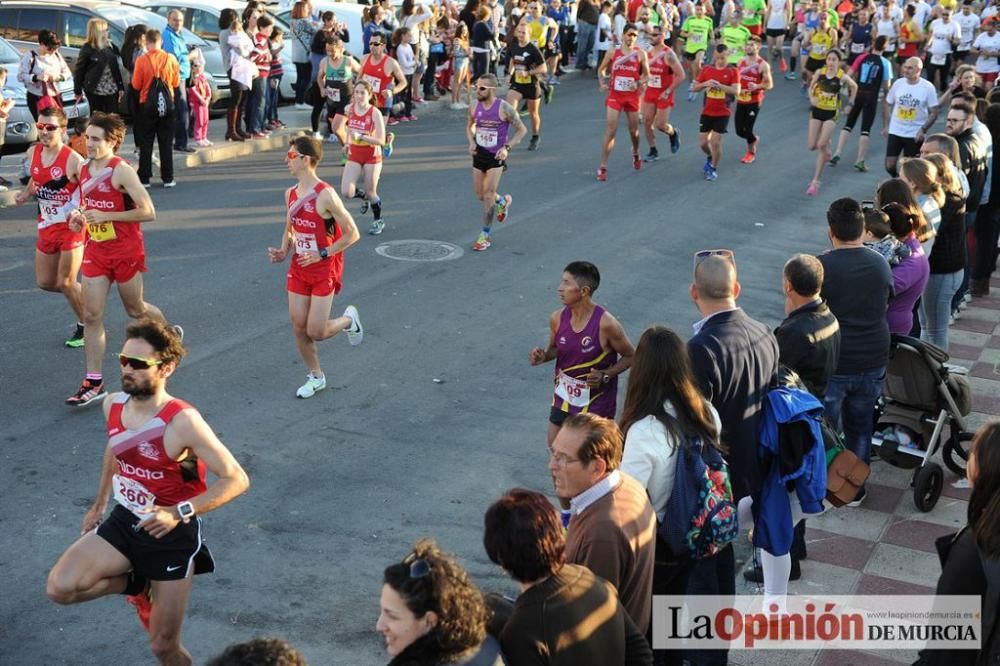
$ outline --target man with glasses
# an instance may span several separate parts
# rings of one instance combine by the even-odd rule
[[[83,407],[106,395],[102,371],[106,341],[103,320],[110,288],[115,283],[126,313],[134,319],[148,317],[164,322],[162,311],[144,300],[142,273],[146,272],[144,240],[140,224],[155,220],[156,211],[135,170],[115,154],[125,137],[125,124],[116,114],[95,113],[90,119],[85,132],[88,160],[80,167],[79,208],[68,213],[67,219],[70,231],[81,232],[85,225],[87,232],[82,264],[83,282],[82,287],[86,367],[86,374],[77,392],[65,400],[69,406]],[[179,336],[183,337],[183,330],[175,326]]]
[[[495,75],[485,74],[478,79],[475,86],[477,101],[469,113],[466,131],[470,153],[473,158],[473,184],[476,197],[483,203],[483,228],[472,248],[476,251],[484,251],[491,246],[490,234],[494,213],[499,222],[505,222],[512,202],[512,196],[506,193],[502,198],[498,193],[499,184],[511,148],[521,142],[527,131],[516,110],[512,105],[496,97],[497,80]],[[509,131],[514,128],[513,137]]]
[[[77,604],[110,595],[125,594],[148,632],[152,651],[161,664],[192,664],[191,656],[181,643],[180,635],[194,575],[214,571],[214,559],[203,541],[201,515],[224,506],[249,488],[249,477],[196,409],[166,392],[166,384],[186,352],[178,335],[161,322],[146,319],[129,325],[120,355],[122,392],[106,397],[103,406],[108,438],[96,498],[84,516],[79,539],[61,556],[48,575],[46,594],[58,604]],[[104,517],[110,495],[116,504],[108,518]],[[209,487],[206,482],[206,470],[218,477]]]
[[[675,91],[681,84],[685,77],[683,66],[671,47],[665,44],[663,26],[652,26],[649,31],[652,48],[648,53],[649,76],[644,94],[641,108],[646,139],[649,144],[649,152],[644,159],[649,163],[659,158],[654,129],[668,135],[672,154],[676,153],[680,148],[679,133],[669,122],[670,114],[675,102]]]
[[[609,156],[613,148],[621,113],[626,115],[633,156],[633,168],[637,170],[641,169],[642,162],[639,151],[639,114],[641,93],[649,78],[649,68],[647,54],[637,46],[638,28],[630,23],[625,25],[622,38],[622,47],[608,52],[598,69],[598,77],[600,89],[609,93],[606,99],[606,128],[602,145],[601,161],[597,174],[597,179],[602,182],[607,181],[607,169]]]
[[[75,332],[65,343],[66,347],[78,348],[84,346],[84,315],[81,285],[76,278],[83,258],[84,234],[82,230],[74,231],[69,228],[66,215],[75,208],[74,197],[78,187],[82,158],[62,141],[68,120],[64,112],[60,107],[50,107],[40,112],[36,126],[39,142],[32,149],[29,185],[15,197],[16,205],[22,205],[35,195],[38,207],[38,236],[35,255],[35,273],[39,288],[64,295],[77,319]]]
[[[987,180],[993,147],[987,129],[985,141],[976,131],[974,127],[976,120],[973,103],[964,97],[970,93],[960,93],[953,98],[946,117],[945,133],[956,140],[959,148],[960,164],[956,165],[966,177],[969,184],[969,191],[965,206],[966,229],[974,228]],[[964,297],[969,290],[971,276],[975,274],[977,278],[973,286],[973,295],[981,296],[989,293],[988,272],[985,280],[981,277],[985,272],[975,265],[976,247],[974,237],[967,239],[966,269],[961,284],[952,299],[952,311],[957,312]],[[992,223],[986,217],[979,223],[983,227],[989,227]],[[988,264],[992,253],[982,255]],[[991,215],[992,211],[986,209],[984,215]]]
[[[529,27],[523,19],[514,30],[515,39],[507,48],[508,56],[509,88],[506,99],[507,103],[516,109],[524,99],[532,125],[532,136],[528,147],[528,151],[535,151],[538,147],[541,123],[540,112],[540,102],[542,95],[540,78],[546,75],[546,65],[542,53],[538,47],[529,41]]]
[[[702,69],[693,87],[694,93],[705,91],[704,103],[699,122],[699,148],[707,155],[703,171],[705,179],[709,181],[717,181],[717,169],[721,159],[721,145],[722,137],[727,131],[730,114],[730,99],[739,96],[741,89],[739,74],[735,67],[728,67],[728,48],[723,42],[716,46],[713,64]]]
[[[406,78],[398,62],[385,52],[385,36],[378,34],[372,36],[369,43],[370,53],[364,56],[361,65],[361,78],[368,81],[372,85],[373,91],[379,101],[376,105],[387,120],[387,124],[394,125],[400,121],[392,116],[393,96],[400,93],[407,87]],[[389,158],[392,153],[395,135],[389,132],[383,152],[384,157]]]

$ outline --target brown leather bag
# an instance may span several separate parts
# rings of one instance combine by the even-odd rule
[[[870,466],[858,458],[856,454],[845,448],[834,457],[828,467],[827,490],[826,498],[833,506],[838,507],[844,506],[854,500],[870,474]]]

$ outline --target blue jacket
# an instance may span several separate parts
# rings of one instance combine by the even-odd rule
[[[190,78],[191,74],[191,67],[189,57],[189,51],[182,35],[173,32],[170,27],[165,27],[161,34],[162,36],[162,47],[165,52],[173,56],[177,59],[179,66],[179,72],[182,83]]]
[[[804,514],[822,513],[822,501],[826,493],[827,468],[820,422],[823,412],[823,405],[804,388],[780,385],[767,393],[761,417],[761,426],[758,456],[766,471],[762,489],[753,495],[754,545],[776,556],[790,552],[793,534],[792,514],[788,488],[793,487]],[[785,429],[786,447],[779,447],[782,426],[801,422],[806,428]],[[793,460],[792,469],[782,470],[782,460],[786,466]],[[798,438],[798,451],[794,451],[796,443],[789,442],[793,438]]]

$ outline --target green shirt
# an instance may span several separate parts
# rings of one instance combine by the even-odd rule
[[[727,57],[727,63],[731,65],[736,65],[745,55],[745,46],[751,36],[750,31],[743,25],[734,26],[727,24],[721,29],[721,37],[728,50]]]
[[[761,25],[763,18],[763,14],[766,7],[764,0],[744,0],[743,5],[744,17],[742,20],[743,25],[750,26]]]
[[[710,18],[699,18],[696,16],[690,16],[683,23],[681,30],[686,36],[685,41],[685,53],[696,53],[700,51],[707,51],[709,43],[709,37],[713,31],[714,25]]]

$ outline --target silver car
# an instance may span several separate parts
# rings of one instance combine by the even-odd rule
[[[27,106],[25,86],[16,78],[21,55],[10,43],[0,37],[0,68],[7,70],[7,78],[3,86],[2,94],[5,99],[15,99],[15,104],[7,121],[3,147],[5,152],[17,152],[25,150],[29,145],[37,140],[37,132],[34,121]],[[77,105],[75,100],[73,80],[59,83],[59,90],[66,114],[71,119],[89,116],[90,112],[89,104],[85,99]]]

